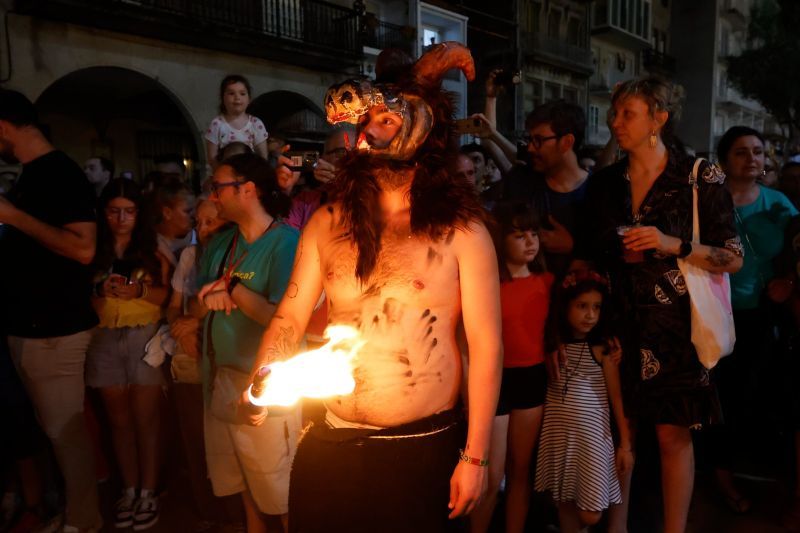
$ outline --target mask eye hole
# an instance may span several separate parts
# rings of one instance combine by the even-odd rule
[[[345,91],[340,98],[340,104],[344,104],[352,102],[353,98],[353,94],[349,91]]]
[[[325,101],[325,105],[328,106],[332,105],[334,103],[333,99],[331,95],[326,95]]]

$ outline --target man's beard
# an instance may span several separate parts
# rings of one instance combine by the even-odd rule
[[[396,190],[405,186],[409,185],[414,176],[414,164],[409,162],[402,162],[386,160],[381,160],[374,157],[373,168],[373,173],[381,189],[388,191]]]

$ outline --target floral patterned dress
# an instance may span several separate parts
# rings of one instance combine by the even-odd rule
[[[630,264],[623,262],[621,241],[616,232],[618,226],[637,224],[657,227],[662,233],[689,241],[692,237],[692,193],[691,174],[694,161],[688,158],[678,159],[671,154],[666,169],[656,180],[643,201],[637,214],[632,211],[631,187],[627,173],[628,160],[624,159],[592,176],[588,195],[591,212],[584,232],[579,238],[580,254],[591,259],[610,275],[619,335],[623,345],[623,393],[628,416],[658,424],[671,424],[687,427],[698,427],[719,417],[719,405],[707,370],[699,363],[691,338],[691,317],[689,296],[675,257],[646,250],[644,261]],[[742,254],[742,246],[736,231],[731,196],[724,186],[725,174],[716,166],[703,161],[698,172],[698,205],[700,221],[700,240],[702,244],[726,248],[737,254]]]

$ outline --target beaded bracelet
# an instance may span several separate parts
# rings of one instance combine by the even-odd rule
[[[463,449],[459,449],[459,454],[460,460],[466,463],[476,466],[485,467],[489,465],[489,459],[481,459],[473,457],[466,455],[465,450]]]

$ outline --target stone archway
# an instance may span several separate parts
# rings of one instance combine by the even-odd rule
[[[324,111],[310,99],[299,93],[283,90],[278,90],[265,93],[252,100],[248,112],[262,120],[271,134],[280,137],[290,143],[296,149],[302,149],[321,144],[332,129],[326,120]]]
[[[153,157],[169,154],[181,155],[187,165],[187,173],[196,183],[205,167],[201,141],[188,111],[172,93],[156,80],[144,74],[121,67],[99,66],[80,69],[61,77],[46,88],[35,102],[41,121],[56,146],[65,151],[79,163],[92,156],[108,157],[115,162],[118,174],[128,170],[138,180],[154,169]]]

